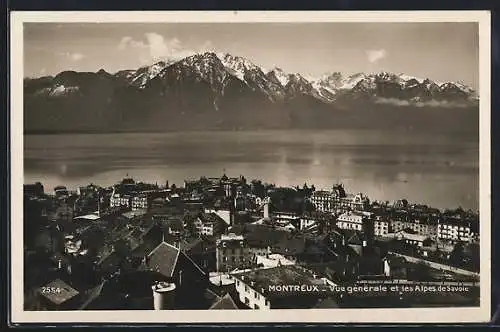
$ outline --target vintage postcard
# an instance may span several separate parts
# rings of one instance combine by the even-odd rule
[[[13,323],[238,323],[273,322],[369,323],[486,322],[490,317],[490,13],[481,11],[407,12],[324,12],[13,12],[11,16],[11,310]]]

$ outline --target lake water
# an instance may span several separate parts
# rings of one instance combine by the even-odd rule
[[[438,208],[454,208],[460,206],[478,211],[479,189],[479,145],[478,136],[360,130],[333,130],[327,131],[204,132],[162,133],[24,135],[25,152],[24,157],[25,183],[42,182],[46,191],[51,191],[55,185],[65,185],[71,189],[91,182],[105,186],[116,183],[128,174],[137,180],[162,183],[167,180],[181,186],[184,180],[222,175],[224,171],[230,176],[244,175],[248,180],[256,178],[279,185],[302,185],[306,182],[320,188],[330,188],[334,183],[342,182],[351,193],[364,192],[373,200],[393,200],[405,198],[411,202],[428,204]]]

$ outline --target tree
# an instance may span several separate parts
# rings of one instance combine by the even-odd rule
[[[450,263],[456,266],[460,266],[463,262],[465,257],[465,249],[462,243],[457,243],[454,247],[454,248],[450,254],[450,258],[449,259]]]

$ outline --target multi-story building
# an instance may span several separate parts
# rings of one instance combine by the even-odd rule
[[[322,190],[318,190],[320,191],[316,191],[310,196],[310,201],[313,205],[317,211],[326,212],[333,212],[335,207],[336,200],[336,196],[334,192],[330,191]]]
[[[54,187],[54,194],[56,198],[64,198],[69,196],[69,192],[66,186],[58,186]]]
[[[420,235],[431,237],[435,237],[437,233],[437,220],[436,222],[424,220],[414,219],[416,220],[407,220],[395,219],[390,221],[390,228],[392,233],[395,233],[404,230],[410,229],[414,232]]]
[[[339,200],[338,207],[337,205],[337,210],[345,211],[347,210],[360,211],[366,210],[368,207],[370,202],[368,198],[368,197],[361,193],[359,193],[355,195],[348,195],[345,197],[341,197]]]
[[[113,194],[110,199],[110,207],[127,207],[127,208],[131,206],[131,201],[132,199],[130,195],[125,194],[125,195],[118,193],[113,193]]]
[[[274,221],[278,224],[283,225],[289,225],[287,224],[298,225],[300,222],[300,218],[298,214],[293,212],[276,212],[273,216]]]
[[[221,217],[214,213],[202,213],[194,222],[194,227],[197,234],[205,236],[217,236],[223,233],[227,229],[228,225]]]
[[[383,237],[388,235],[389,233],[389,224],[390,224],[388,220],[380,216],[376,216],[374,219],[374,234],[377,236],[381,236]]]
[[[428,236],[416,234],[408,233],[404,231],[400,231],[396,234],[395,238],[406,243],[410,245],[413,245],[418,247],[422,247],[429,244],[431,240]]]
[[[142,193],[132,197],[131,206],[132,210],[147,209],[149,208],[149,203],[150,201],[148,195],[144,193]]]
[[[332,190],[328,191],[324,190],[315,191],[308,200],[313,204],[317,211],[323,212],[327,212],[331,213],[336,211],[341,205],[341,200],[346,198],[346,193],[344,188],[342,184],[337,184],[332,187]]]
[[[337,222],[336,224],[338,228],[343,229],[355,230],[362,231],[363,229],[363,224],[367,217],[363,214],[355,211],[352,212],[350,211],[342,214],[337,218]]]
[[[216,263],[218,272],[226,272],[231,271],[237,268],[246,268],[252,266],[252,262],[253,254],[250,250],[243,236],[230,233],[231,234],[223,234],[216,242]]]
[[[451,242],[471,242],[471,228],[469,222],[461,219],[447,218],[440,221],[437,226],[437,236],[439,240]]]
[[[124,178],[122,182],[114,186],[113,189],[110,200],[110,207],[123,207],[132,208],[132,197],[137,191],[137,185],[133,179],[129,178]]]
[[[38,197],[43,196],[44,194],[44,189],[43,185],[39,182],[37,182],[33,184],[24,184],[24,194],[29,196]]]

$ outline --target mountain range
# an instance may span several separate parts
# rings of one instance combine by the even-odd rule
[[[279,68],[265,69],[242,57],[224,53],[205,52],[177,60],[165,60],[133,70],[123,70],[113,74],[102,69],[96,72],[65,71],[53,76],[24,79],[24,120],[25,132],[81,132],[207,130],[302,129],[357,128],[388,129],[392,128],[449,130],[456,131],[478,131],[478,93],[466,85],[455,82],[436,82],[403,74],[386,73],[345,75],[338,72],[329,73],[317,78],[305,77],[298,73],[287,73]]]

